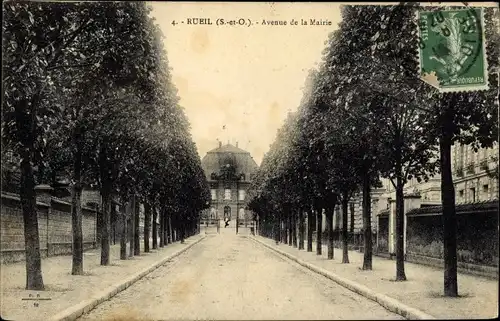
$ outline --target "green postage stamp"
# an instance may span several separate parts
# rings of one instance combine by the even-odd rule
[[[451,92],[483,90],[488,89],[486,50],[484,35],[483,8],[468,8],[467,9],[424,11],[418,12],[419,52],[419,72],[422,80],[439,89],[440,92]]]

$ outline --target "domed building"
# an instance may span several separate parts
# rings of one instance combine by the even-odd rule
[[[247,192],[250,187],[251,180],[258,167],[255,161],[248,152],[239,148],[237,142],[235,146],[229,143],[223,146],[219,141],[219,147],[209,151],[203,158],[201,162],[205,174],[210,186],[211,194],[211,204],[210,209],[206,210],[204,214],[205,219],[213,223],[219,220],[230,219],[230,226],[234,227],[237,220],[240,226],[245,226],[252,221],[252,213],[246,208],[247,204]]]

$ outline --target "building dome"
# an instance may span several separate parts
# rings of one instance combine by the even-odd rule
[[[225,145],[219,144],[219,147],[209,151],[203,158],[201,162],[207,180],[211,181],[215,180],[215,175],[219,175],[223,171],[230,171],[237,175],[241,175],[241,181],[250,181],[254,174],[258,168],[258,166],[248,151],[246,151],[228,143]]]

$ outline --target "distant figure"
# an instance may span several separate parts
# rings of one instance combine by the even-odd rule
[[[225,227],[224,225],[225,228],[229,226],[229,218],[226,218],[225,221]]]

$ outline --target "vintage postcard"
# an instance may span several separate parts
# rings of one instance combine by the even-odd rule
[[[0,236],[0,314],[3,320],[303,320],[482,319],[498,317],[499,217],[499,162],[498,155],[500,35],[499,7],[495,2],[360,2],[4,1],[2,28],[2,174]]]

